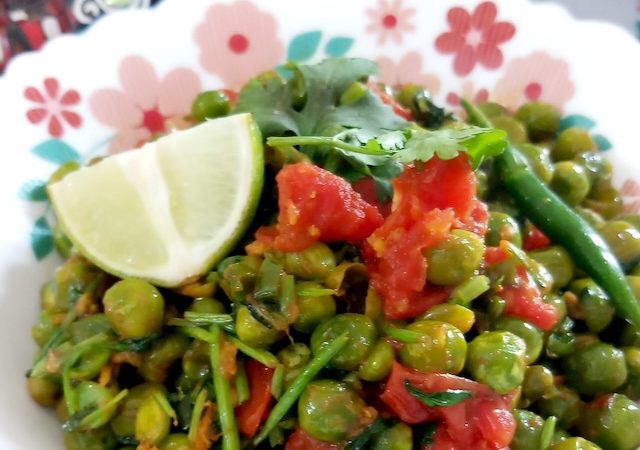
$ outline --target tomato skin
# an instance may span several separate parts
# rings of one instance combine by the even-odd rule
[[[504,314],[518,317],[528,321],[544,331],[550,330],[557,323],[557,315],[554,307],[543,302],[541,294],[539,289],[535,282],[523,266],[518,266],[516,270],[517,278],[513,285],[505,285],[499,294],[505,301],[505,305]]]
[[[266,416],[268,411],[268,407],[272,397],[271,392],[271,383],[274,370],[263,365],[252,359],[247,359],[245,363],[245,368],[248,380],[250,395],[248,399],[242,404],[235,408],[235,414],[237,421],[239,430],[245,437],[253,437],[256,433],[262,421]]]
[[[414,317],[446,299],[449,293],[448,289],[431,285],[425,280],[428,268],[423,252],[443,242],[451,229],[461,228],[483,235],[487,230],[488,215],[487,206],[475,198],[475,178],[465,154],[445,161],[435,157],[419,167],[407,166],[401,175],[393,180],[394,194],[391,213],[385,218],[384,224],[371,235],[361,249],[368,266],[371,285],[383,299],[385,317],[392,319],[405,319]]]
[[[432,444],[423,448],[431,450],[499,450],[506,449],[515,432],[515,422],[509,410],[507,401],[491,390],[488,386],[454,375],[439,373],[422,373],[407,368],[395,362],[393,368],[380,398],[389,408],[394,415],[409,424],[438,421]],[[446,407],[428,407],[410,394],[404,386],[405,379],[425,393],[439,392],[451,389],[469,390],[473,396],[455,405]]]
[[[540,230],[536,227],[532,225],[528,230],[524,238],[523,243],[523,250],[530,251],[540,249],[548,247],[551,243],[550,239]]]
[[[285,446],[285,450],[340,450],[344,449],[344,444],[335,444],[319,441],[305,433],[301,428],[297,428],[289,437]]]
[[[272,239],[270,234],[259,231],[255,236],[259,239],[265,235],[269,236],[270,243],[276,249],[282,251],[301,251],[318,241],[327,242],[340,241],[357,242],[366,238],[383,223],[383,219],[376,207],[364,201],[346,180],[319,167],[308,163],[296,163],[285,167],[277,174],[276,179],[278,187],[278,201],[279,211],[276,237]]]

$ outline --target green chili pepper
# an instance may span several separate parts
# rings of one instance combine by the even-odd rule
[[[618,313],[636,325],[640,327],[640,305],[633,294],[630,287],[618,262],[600,235],[594,231],[592,227],[543,184],[537,176],[530,171],[519,152],[512,147],[508,147],[504,152],[496,157],[502,182],[531,221],[554,242],[561,243],[570,254],[575,262],[603,288],[611,298]],[[483,127],[491,127],[490,122],[478,108],[463,99],[462,104],[472,124]]]

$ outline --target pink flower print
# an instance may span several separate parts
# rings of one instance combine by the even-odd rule
[[[509,22],[496,22],[497,12],[496,5],[492,2],[483,2],[477,6],[471,15],[467,10],[460,7],[451,8],[448,12],[447,19],[450,27],[450,31],[440,34],[435,41],[435,46],[438,51],[445,54],[455,54],[453,70],[457,75],[464,76],[470,73],[477,63],[488,69],[497,69],[503,63],[503,54],[499,47],[503,43],[511,39],[515,33],[515,26]]]
[[[58,80],[54,78],[46,78],[43,83],[44,88],[42,91],[35,87],[30,86],[25,89],[24,94],[25,98],[35,104],[33,108],[27,109],[26,116],[29,122],[35,125],[42,123],[46,123],[48,132],[52,137],[59,138],[64,134],[64,125],[65,123],[74,128],[79,128],[82,123],[82,119],[80,115],[72,110],[80,101],[80,95],[76,90],[72,89],[61,92]]]
[[[239,88],[250,78],[261,72],[274,68],[280,61],[284,53],[284,47],[277,35],[277,22],[272,15],[258,10],[254,4],[248,1],[243,0],[230,4],[215,4],[208,9],[203,22],[196,28],[194,37],[200,49],[200,62],[204,69],[219,76],[228,88]]]
[[[402,44],[402,34],[406,32],[411,32],[415,29],[410,20],[414,16],[416,12],[415,8],[403,8],[402,0],[378,0],[378,9],[371,8],[366,11],[370,21],[366,29],[367,33],[378,33],[377,43],[381,45],[390,39],[396,44]]]
[[[569,66],[565,60],[553,58],[543,51],[536,51],[524,57],[511,60],[506,67],[504,74],[497,82],[492,94],[493,99],[511,109],[515,109],[522,104],[528,101],[538,100],[553,104],[561,110],[565,103],[572,98],[575,89],[570,77]]]
[[[640,213],[640,184],[636,181],[631,179],[627,179],[623,184],[620,189],[620,193],[624,199],[624,212],[628,214],[636,214]]]
[[[400,86],[409,83],[413,83],[422,86],[428,90],[431,95],[436,95],[440,89],[440,79],[435,75],[423,72],[422,65],[422,56],[417,52],[413,51],[405,54],[397,63],[385,56],[376,59],[380,69],[380,80],[392,86]]]
[[[475,103],[479,103],[486,102],[489,97],[489,93],[486,89],[482,88],[477,90],[474,86],[473,82],[467,80],[462,84],[462,88],[460,93],[452,92],[448,93],[446,99],[447,103],[453,107],[460,107],[460,97],[466,98],[470,100]]]
[[[114,153],[139,146],[155,135],[169,130],[168,125],[177,118],[181,118],[190,112],[192,102],[200,90],[200,80],[193,70],[185,68],[174,68],[160,80],[153,66],[145,58],[138,56],[130,56],[123,59],[119,67],[119,78],[123,90],[109,88],[99,89],[92,94],[89,100],[89,108],[99,122],[116,130],[116,134],[107,151]]]

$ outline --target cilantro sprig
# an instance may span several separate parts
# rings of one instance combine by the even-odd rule
[[[425,393],[413,385],[410,381],[405,379],[404,382],[405,389],[413,396],[429,407],[442,407],[453,406],[473,396],[469,390],[460,390],[452,389],[444,391],[431,393]]]
[[[426,162],[435,156],[443,160],[453,159],[463,152],[467,154],[474,169],[478,167],[485,158],[500,154],[506,147],[506,134],[503,130],[473,127],[449,128],[434,131],[418,128],[413,128],[408,130],[388,132],[374,137],[369,130],[348,130],[332,137],[310,136],[268,137],[267,144],[274,147],[289,146],[322,146],[349,153],[355,158],[364,163],[372,166],[383,165],[393,160],[406,164],[418,161]]]

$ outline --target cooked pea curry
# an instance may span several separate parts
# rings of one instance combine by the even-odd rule
[[[203,276],[173,289],[155,287],[143,280],[117,278],[98,269],[76,251],[60,229],[56,230],[56,245],[64,261],[41,291],[42,310],[31,334],[39,349],[27,379],[28,392],[38,404],[56,409],[68,450],[188,450],[258,448],[412,450],[635,450],[640,441],[640,215],[623,215],[623,201],[612,183],[612,168],[586,131],[562,126],[557,108],[533,101],[512,112],[495,103],[462,104],[465,111],[450,114],[434,104],[421,86],[383,86],[368,79],[376,64],[360,59],[332,59],[313,66],[285,66],[286,78],[275,72],[260,74],[237,93],[225,90],[203,92],[192,105],[191,123],[239,112],[251,112],[265,138],[265,186],[253,224],[235,250]],[[58,180],[75,167],[62,166],[51,179]]]

